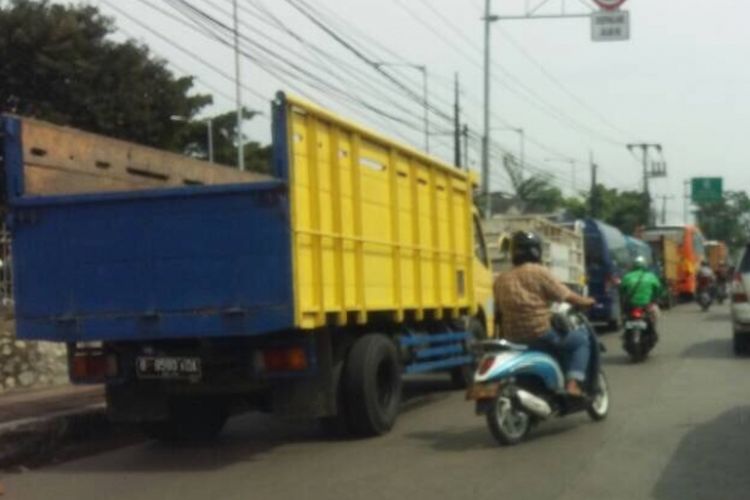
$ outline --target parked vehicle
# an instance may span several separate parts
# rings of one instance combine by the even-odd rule
[[[3,164],[11,224],[17,338],[67,343],[72,382],[106,384],[108,412],[116,420],[141,423],[150,435],[170,441],[217,435],[233,407],[260,409],[279,415],[318,418],[328,425],[360,435],[379,435],[391,429],[398,413],[403,373],[448,372],[457,385],[465,385],[473,374],[473,358],[466,346],[484,336],[492,322],[492,277],[472,196],[475,180],[470,174],[380,136],[303,100],[279,94],[273,105],[273,178],[240,172],[122,142],[9,116],[2,116]]]
[[[733,346],[735,354],[747,354],[750,350],[750,303],[748,299],[748,294],[750,291],[750,242],[742,251],[736,267],[731,290],[731,311],[733,331]]]
[[[583,224],[576,224],[566,227],[538,215],[494,215],[489,219],[483,220],[483,227],[492,269],[496,275],[512,268],[510,256],[510,238],[516,231],[528,231],[539,235],[543,241],[543,264],[561,281],[577,293],[585,294],[587,285],[584,253]]]
[[[657,342],[655,312],[652,305],[647,307],[632,307],[627,313],[627,318],[624,325],[623,347],[634,363],[644,361]]]
[[[706,257],[704,238],[699,228],[689,225],[683,226],[669,226],[649,228],[642,235],[644,240],[648,242],[658,241],[662,238],[668,238],[678,246],[678,258],[676,272],[677,276],[676,291],[682,298],[693,299],[697,289],[696,272],[700,264]]]
[[[620,282],[624,272],[630,267],[632,259],[625,237],[619,229],[594,219],[586,219],[584,231],[585,241],[585,253],[589,295],[596,300],[596,304],[589,312],[590,321],[606,323],[611,330],[618,330],[622,327],[623,317],[619,288]]]
[[[584,411],[596,422],[607,417],[610,405],[609,387],[599,361],[601,347],[591,326],[585,316],[564,305],[556,314],[562,317],[555,324],[568,323],[572,329],[585,325],[588,330],[593,348],[587,376],[584,386],[585,397],[581,398],[568,396],[565,391],[565,382],[558,356],[502,340],[489,340],[478,343],[476,347],[481,356],[474,378],[474,383],[467,393],[467,399],[475,401],[477,415],[485,415],[490,432],[501,445],[512,445],[520,443],[534,426],[550,418],[561,417]]]

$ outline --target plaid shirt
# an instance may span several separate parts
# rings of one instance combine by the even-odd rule
[[[514,268],[510,271],[502,274],[494,282],[494,293],[496,310],[501,316],[502,337],[512,341],[528,341],[539,337],[549,331],[551,327],[550,321],[551,315],[550,307],[552,302],[562,302],[570,296],[570,290],[563,284],[543,265],[529,263]]]

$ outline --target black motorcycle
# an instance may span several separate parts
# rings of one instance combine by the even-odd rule
[[[623,344],[623,348],[630,357],[633,362],[643,362],[656,344],[658,339],[655,327],[654,319],[649,307],[631,307],[627,314],[626,320],[624,325]]]

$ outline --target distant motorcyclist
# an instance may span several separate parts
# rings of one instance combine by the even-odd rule
[[[551,307],[552,303],[567,302],[578,307],[589,307],[596,303],[593,299],[576,294],[568,288],[553,275],[550,270],[542,265],[542,240],[535,233],[519,231],[513,234],[511,241],[511,253],[513,268],[509,271],[501,274],[495,281],[494,290],[496,313],[499,317],[503,336],[507,339],[516,342],[529,344],[552,345],[562,348],[566,356],[566,391],[573,396],[582,396],[581,383],[585,380],[591,353],[591,347],[588,331],[584,328],[573,330],[562,336],[554,330],[551,324]]]
[[[639,256],[634,259],[632,270],[627,273],[623,278],[621,284],[621,294],[628,309],[635,307],[644,308],[656,303],[664,292],[662,283],[658,276],[648,269],[646,260],[643,256]]]
[[[714,272],[707,261],[703,260],[697,272],[698,287],[700,291],[705,288],[712,288],[716,281],[716,276]]]

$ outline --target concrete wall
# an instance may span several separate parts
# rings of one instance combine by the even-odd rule
[[[15,339],[15,326],[12,320],[4,318],[1,321],[2,328],[0,332],[0,393],[12,390],[27,389],[62,385],[68,383],[66,349],[64,344],[44,342],[24,342]]]

